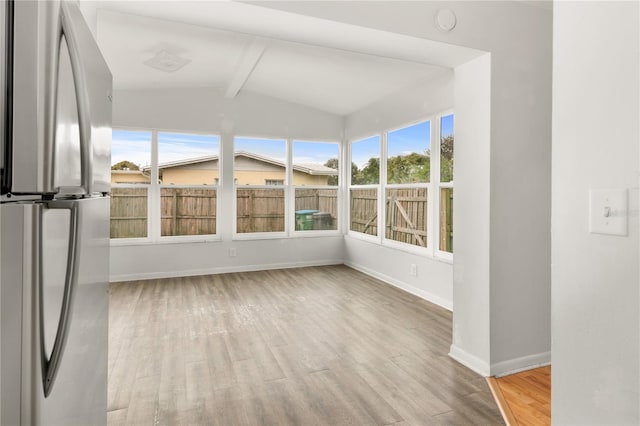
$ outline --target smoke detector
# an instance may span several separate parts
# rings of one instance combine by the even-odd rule
[[[192,61],[189,59],[183,58],[163,50],[160,50],[155,56],[148,60],[143,63],[152,68],[169,73],[174,72],[180,69]]]

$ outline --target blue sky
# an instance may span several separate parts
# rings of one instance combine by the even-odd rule
[[[168,162],[192,158],[215,155],[219,155],[220,145],[220,140],[219,136],[209,135],[195,135],[164,133],[158,133],[158,161],[160,164]]]
[[[220,138],[214,135],[192,135],[160,132],[158,135],[159,163],[219,154],[220,150]],[[132,161],[142,167],[150,165],[151,131],[134,131],[113,129],[112,165],[124,160]],[[423,122],[415,125],[389,132],[388,137],[388,156],[404,155],[414,152],[423,153],[430,148],[430,122]],[[312,163],[323,164],[329,159],[338,157],[339,149],[337,143],[317,143],[295,140],[293,144],[293,163]],[[286,156],[286,140],[235,137],[235,150],[242,150],[284,161]],[[379,157],[380,136],[374,136],[352,143],[352,160],[361,168],[373,157]],[[453,134],[453,114],[441,118],[442,136]]]
[[[120,130],[114,129],[112,132],[112,156],[111,161],[112,165],[124,160],[130,161],[142,167],[149,165],[151,160],[150,149],[151,151],[151,132],[147,131],[138,131]]]
[[[441,136],[447,137],[445,136],[453,135],[454,131],[454,115],[453,114],[446,116],[442,117],[441,122]]]
[[[380,158],[380,136],[376,135],[368,138],[355,141],[351,144],[351,154],[352,160],[360,169],[367,163],[370,158]]]
[[[166,133],[159,132],[158,137],[158,149],[159,163],[219,154],[220,148],[219,136]],[[114,128],[112,147],[112,165],[124,160],[132,161],[142,167],[150,165],[151,132],[143,131],[118,130]],[[294,163],[313,163],[324,164],[329,158],[337,158],[339,150],[337,143],[294,141],[293,150]],[[286,158],[286,140],[237,137],[234,141],[236,150],[244,150],[282,161]]]
[[[339,145],[336,143],[320,143],[316,142],[294,141],[293,144],[293,163],[299,164],[304,163],[308,163],[325,164],[330,158],[339,158]]]
[[[159,163],[212,155],[219,155],[220,140],[218,136],[212,135],[196,135],[158,132],[158,149]],[[124,160],[132,161],[142,167],[149,165],[151,160],[151,131],[135,131],[114,129],[112,133],[112,165]]]
[[[389,132],[387,138],[387,148],[389,157],[401,155],[407,155],[412,153],[425,154],[431,145],[431,126],[429,121]]]

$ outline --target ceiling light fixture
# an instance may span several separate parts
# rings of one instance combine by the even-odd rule
[[[174,72],[180,69],[192,61],[189,59],[183,58],[163,50],[160,50],[155,56],[148,60],[143,62],[144,64],[155,69],[169,73]]]

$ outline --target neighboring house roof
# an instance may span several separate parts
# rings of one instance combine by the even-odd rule
[[[338,174],[338,171],[320,164],[308,163],[301,163],[299,164],[293,164],[293,169],[297,171],[311,175],[324,175],[329,176]],[[220,158],[217,154],[210,156],[205,156],[189,159],[162,163],[158,165],[159,169],[166,169],[188,165],[212,161],[216,161]],[[285,163],[275,159],[249,152],[243,151],[238,151],[234,153],[234,157],[242,156],[259,161],[285,168]],[[148,171],[151,167],[144,167],[142,171]]]
[[[111,173],[125,174],[129,174],[131,175],[135,174],[139,175],[144,173],[140,170],[118,169],[113,169],[112,168]]]

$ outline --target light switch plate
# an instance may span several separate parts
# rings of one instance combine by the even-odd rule
[[[627,235],[628,211],[628,198],[627,189],[591,189],[589,193],[589,232],[599,234],[625,236]]]

